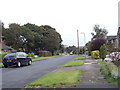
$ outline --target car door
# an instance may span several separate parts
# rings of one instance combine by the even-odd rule
[[[22,63],[20,64],[25,64],[26,62],[26,58],[24,54],[25,53],[19,53],[18,55],[19,61]]]

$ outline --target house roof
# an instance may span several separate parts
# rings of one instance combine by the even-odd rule
[[[11,47],[6,45],[5,44],[4,41],[0,42],[1,49],[8,50],[15,50]]]
[[[111,36],[107,36],[107,40],[110,40],[117,39],[117,36],[115,35]]]

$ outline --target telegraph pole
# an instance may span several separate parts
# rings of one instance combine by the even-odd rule
[[[77,37],[78,49],[78,56],[79,54],[79,31],[77,29]]]

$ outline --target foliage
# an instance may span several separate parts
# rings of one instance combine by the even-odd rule
[[[76,60],[84,60],[85,58],[85,56],[81,55],[73,59]]]
[[[52,56],[51,52],[49,51],[39,51],[39,56],[42,57]]]
[[[101,38],[104,39],[106,38],[108,32],[107,31],[105,28],[100,28],[100,25],[95,25],[93,30],[94,30],[95,33],[91,33],[93,37],[92,36],[92,40]]]
[[[28,85],[29,86],[36,86],[51,87],[61,87],[63,85],[71,85],[72,86],[78,83],[79,80],[82,73],[82,71],[68,71],[70,72],[65,72],[51,73],[33,82]]]
[[[91,54],[92,58],[95,59],[99,59],[100,57],[99,51],[97,49],[96,51],[92,51]]]
[[[101,63],[101,69],[100,70],[107,80],[108,82],[118,85],[119,79],[120,79],[119,70],[120,68],[115,65],[113,64],[115,63],[109,62],[103,62],[105,63]]]
[[[2,52],[4,53],[0,53],[0,62],[2,62],[3,57],[7,54],[9,53],[7,52]]]
[[[84,61],[72,61],[68,62],[68,63],[63,66],[65,67],[69,67],[76,66],[80,66],[84,65]]]
[[[105,59],[107,52],[107,48],[105,44],[101,46],[100,49],[100,56],[102,59],[103,61]]]
[[[100,47],[107,42],[106,41],[105,39],[97,39],[92,41],[91,49],[92,51],[96,50],[100,50]]]
[[[62,43],[61,35],[57,32],[55,28],[53,28],[50,26],[46,25],[42,26],[38,26],[34,24],[27,23],[27,24],[21,26],[21,25],[14,23],[9,25],[9,28],[4,28],[3,31],[3,37],[4,37],[3,39],[6,43],[6,45],[10,46],[18,51],[23,51],[27,52],[32,51],[38,52],[40,50],[46,50],[52,52],[53,55],[54,51],[60,49],[61,41]]]
[[[34,53],[28,53],[28,55],[32,58],[34,58]]]
[[[66,52],[68,53],[73,52],[73,54],[77,54],[77,50],[76,46],[72,45],[74,46],[70,46],[65,49]]]
[[[0,64],[0,68],[4,67],[4,65],[2,64]]]
[[[85,45],[88,50],[88,54],[90,57],[91,53],[91,44],[92,46],[91,41],[87,42],[89,43],[85,43],[87,44]]]

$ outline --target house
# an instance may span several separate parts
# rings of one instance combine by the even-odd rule
[[[107,40],[108,50],[113,51],[115,51],[116,48],[117,50],[118,46],[118,39],[117,35],[113,35],[111,36],[107,36]]]
[[[17,50],[15,50],[11,47],[6,45],[4,41],[1,40],[0,43],[0,54],[2,52],[15,51]]]
[[[117,36],[118,44],[118,48],[120,48],[120,26],[118,29]]]

